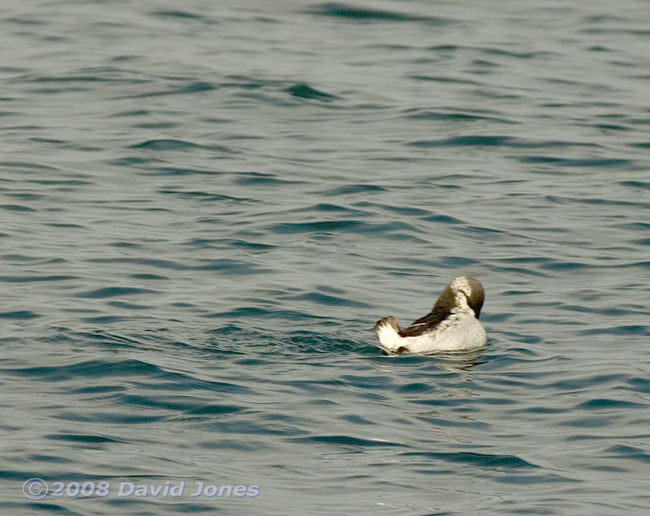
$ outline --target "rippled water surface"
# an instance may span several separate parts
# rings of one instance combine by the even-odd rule
[[[359,514],[542,514],[579,515],[646,514],[650,455],[650,113],[649,4],[641,0],[570,2],[555,0],[481,2],[409,0],[324,3],[287,0],[235,2],[149,0],[145,2],[46,0],[3,3],[0,9],[0,283],[0,363],[2,454],[0,506],[5,514],[148,515],[197,513],[286,515]],[[405,324],[425,313],[451,277],[468,273],[480,278],[488,292],[482,318],[490,339],[479,355],[386,357],[379,354],[372,326],[378,317],[391,314]],[[174,486],[186,481],[184,496],[118,496],[121,483]],[[197,483],[246,487],[244,496],[191,496]],[[23,483],[34,476],[48,482],[51,494],[37,501],[23,496]],[[108,496],[74,496],[74,482],[111,485]],[[56,481],[73,488],[56,497]]]

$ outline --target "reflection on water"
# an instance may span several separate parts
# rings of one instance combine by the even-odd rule
[[[381,347],[377,347],[378,351],[384,356],[397,359],[407,359],[407,357],[427,357],[436,365],[447,371],[452,372],[468,371],[478,364],[482,363],[481,358],[485,349],[466,351],[432,352],[430,353],[413,353],[406,352],[396,353],[391,353]]]
[[[445,370],[451,372],[455,372],[468,371],[481,363],[481,359],[483,355],[483,349],[466,352],[449,352],[436,354],[436,363]]]

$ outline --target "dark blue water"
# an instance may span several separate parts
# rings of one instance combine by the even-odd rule
[[[57,0],[4,4],[0,10],[0,283],[0,365],[2,452],[0,508],[7,514],[152,515],[198,513],[288,515],[322,514],[453,515],[551,514],[578,515],[646,514],[650,423],[650,80],[648,54],[650,14],[647,1],[569,3],[551,0],[489,2],[363,1],[346,3],[165,1],[123,2]],[[482,316],[489,338],[485,351],[473,355],[384,357],[378,351],[372,325],[389,313],[405,324],[426,313],[445,284],[458,274],[473,274],[488,292]],[[34,476],[48,483],[50,494],[36,501],[23,495],[23,483]],[[120,486],[129,484],[169,490],[120,496]],[[233,490],[194,496],[198,483]],[[185,481],[182,497],[168,493]]]

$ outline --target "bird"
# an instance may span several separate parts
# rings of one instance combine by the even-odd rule
[[[408,327],[402,330],[394,316],[383,317],[375,323],[375,331],[380,343],[380,348],[384,354],[392,355],[404,353],[424,354],[428,353],[475,350],[483,347],[487,340],[486,332],[478,319],[485,299],[485,294],[481,281],[471,276],[460,276],[451,280],[444,289],[430,312],[426,315],[416,320]]]

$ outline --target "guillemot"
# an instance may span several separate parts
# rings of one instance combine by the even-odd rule
[[[430,313],[416,320],[407,328],[402,330],[394,316],[383,317],[375,325],[375,330],[382,349],[386,354],[413,353],[424,353],[473,350],[483,347],[486,342],[486,333],[478,319],[484,300],[484,290],[479,280],[471,276],[460,276],[451,280],[442,292]]]

